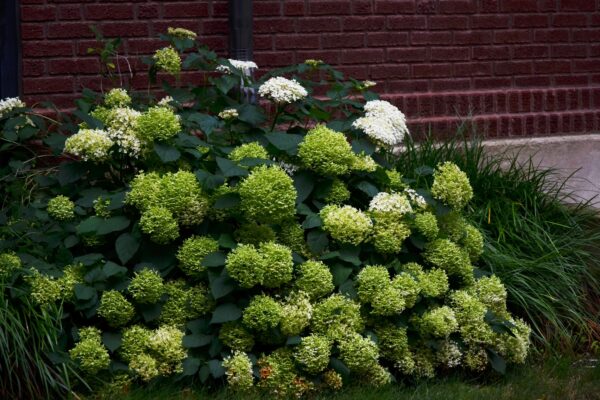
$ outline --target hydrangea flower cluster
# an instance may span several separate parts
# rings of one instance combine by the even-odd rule
[[[327,175],[344,175],[353,169],[356,157],[344,134],[331,130],[323,125],[319,125],[309,131],[302,142],[299,146],[298,155],[307,168],[315,171],[320,174]]]
[[[436,198],[455,209],[461,209],[470,201],[473,196],[473,191],[470,185],[467,175],[454,164],[450,162],[446,162],[437,167],[434,173],[434,181],[431,190],[432,195]]]
[[[170,46],[157,50],[153,56],[155,62],[157,67],[161,70],[175,76],[179,75],[181,71],[181,58],[177,50]]]
[[[307,97],[308,93],[304,87],[294,79],[291,80],[283,77],[272,77],[265,82],[259,87],[258,94],[263,97],[268,99],[277,104],[281,105],[293,103],[301,100]]]
[[[0,100],[0,118],[2,118],[9,113],[14,110],[18,108],[25,108],[26,104],[21,100],[17,96],[12,98],[5,98]]]
[[[182,39],[189,39],[194,40],[197,38],[197,34],[194,32],[183,28],[177,27],[178,28],[168,27],[167,30],[167,35]]]
[[[253,386],[254,380],[252,368],[252,363],[247,355],[247,354],[237,351],[230,357],[226,357],[223,361],[223,366],[226,371],[227,381],[229,385],[233,390],[243,392],[248,391]]]
[[[74,155],[85,161],[90,161],[99,162],[107,160],[110,156],[110,150],[114,143],[113,142],[106,131],[95,129],[81,129],[75,134],[67,138],[64,149],[66,153]]]
[[[278,287],[292,280],[293,266],[292,251],[284,245],[272,242],[262,242],[257,249],[253,244],[241,244],[235,249],[228,254],[226,261],[226,269],[229,275],[238,282],[243,288],[249,288],[259,285],[270,288]]]
[[[250,75],[252,70],[259,68],[256,63],[252,61],[248,61],[232,59],[228,59],[229,63],[235,68],[241,70],[246,76]],[[230,67],[226,65],[220,65],[216,67],[216,70],[222,73],[230,74],[231,72]]]
[[[137,135],[143,140],[150,142],[157,140],[167,140],[178,134],[181,130],[180,118],[169,107],[157,106],[149,109],[137,118]]]
[[[7,279],[15,272],[20,269],[22,265],[21,260],[14,252],[4,252],[0,254],[0,281]]]
[[[405,116],[399,109],[387,101],[379,100],[373,100],[367,102],[364,107],[365,112],[365,116],[357,119],[353,124],[354,128],[364,131],[373,141],[383,146],[391,147],[399,145],[403,140],[405,136],[409,134]]]
[[[328,205],[321,210],[320,215],[323,221],[323,229],[336,240],[342,243],[347,243],[357,245],[366,240],[372,230],[373,224],[368,215],[361,211],[349,205],[344,206]]]
[[[74,218],[75,214],[74,213],[75,206],[74,202],[67,197],[63,195],[59,195],[49,200],[47,207],[48,214],[55,219],[63,221],[69,220]]]
[[[94,375],[104,369],[108,368],[110,364],[110,357],[107,349],[102,343],[100,330],[94,327],[87,327],[82,329],[79,331],[80,341],[69,352],[71,358],[77,361],[81,370],[90,375]]]
[[[250,142],[252,143],[247,143],[234,148],[228,156],[230,160],[238,162],[246,158],[251,158],[268,159],[268,154],[265,148],[257,142]]]
[[[237,110],[233,108],[229,108],[222,111],[218,114],[218,117],[226,121],[231,120],[236,118],[240,115],[239,114]]]

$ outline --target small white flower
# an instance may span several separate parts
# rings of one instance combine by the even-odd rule
[[[406,193],[412,203],[419,208],[425,208],[427,207],[427,203],[424,197],[418,194],[415,190],[408,188],[403,191]]]
[[[108,158],[110,149],[114,144],[105,131],[94,129],[81,129],[78,133],[71,136],[66,140],[64,150],[67,153],[75,155],[86,161],[102,161]]]
[[[232,64],[232,66],[242,71],[246,75],[250,75],[252,69],[257,69],[258,67],[256,63],[252,61],[247,61],[231,59],[227,60]],[[222,73],[227,73],[227,74],[231,73],[230,66],[220,65],[215,69]]]
[[[130,108],[117,108],[112,110],[108,117],[107,126],[108,127],[107,132],[108,137],[117,144],[118,152],[128,155],[132,157],[136,157],[141,153],[142,143],[135,133],[135,129],[137,121],[141,113]]]
[[[398,215],[402,215],[413,211],[408,199],[403,194],[380,192],[372,199],[369,205],[369,211],[392,213]]]
[[[375,141],[383,145],[392,147],[401,143],[405,135],[409,134],[405,115],[396,107],[387,101],[379,100],[374,100],[366,103],[364,107],[365,111],[365,116],[357,119],[353,124],[354,128],[362,130]]]
[[[11,111],[16,108],[25,108],[26,104],[17,97],[13,97],[15,98],[7,98],[0,100],[0,118],[7,114]]]
[[[308,94],[305,88],[294,79],[290,80],[283,77],[275,77],[271,78],[261,85],[258,92],[260,96],[264,97],[278,104],[285,104],[292,103],[305,98]]]
[[[165,96],[156,104],[161,107],[165,107],[173,109],[174,108],[171,103],[172,102],[175,100],[170,96]]]
[[[229,108],[222,111],[218,114],[219,118],[223,119],[224,120],[228,120],[236,118],[240,115],[239,114],[237,110],[233,108]]]

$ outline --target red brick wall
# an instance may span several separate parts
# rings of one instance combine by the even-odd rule
[[[307,58],[323,59],[358,79],[372,79],[379,83],[378,90],[387,93],[407,115],[414,128],[432,125],[436,131],[449,131],[460,118],[472,115],[487,134],[502,136],[586,132],[600,130],[600,0],[255,0],[255,61],[264,68],[302,61]],[[169,26],[181,26],[199,32],[202,41],[224,55],[227,41],[227,1],[61,0],[22,0],[23,94],[29,101],[51,100],[66,106],[83,87],[97,88],[99,84],[97,60],[86,55],[87,48],[94,43],[87,25],[96,24],[107,37],[120,36],[126,39],[124,49],[135,69],[144,70],[137,56],[149,53],[161,45],[155,37]],[[134,80],[139,83],[145,79],[142,71]]]

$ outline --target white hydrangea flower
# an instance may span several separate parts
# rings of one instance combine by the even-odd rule
[[[305,88],[292,78],[292,80],[282,77],[274,77],[269,79],[261,85],[258,92],[260,96],[264,97],[278,104],[285,104],[292,103],[305,98],[308,94]]]
[[[415,190],[408,188],[404,190],[404,191],[409,198],[412,203],[419,208],[425,208],[427,207],[427,203],[424,197],[418,194]]]
[[[283,161],[278,161],[278,165],[290,176],[293,176],[299,169],[299,167],[293,164],[287,163]],[[274,157],[272,161],[277,161]]]
[[[139,156],[142,147],[142,143],[135,133],[135,129],[137,121],[141,113],[130,108],[118,108],[112,110],[108,117],[107,126],[108,126],[107,133],[108,137],[117,144],[119,152],[134,157]]]
[[[372,199],[369,205],[369,211],[398,214],[396,215],[403,215],[413,211],[411,206],[407,197],[402,194],[381,192]]]
[[[436,355],[437,361],[442,364],[449,368],[453,368],[459,366],[461,362],[462,357],[462,353],[456,342],[449,340],[451,341],[445,341]]]
[[[65,152],[79,157],[85,161],[102,161],[108,158],[110,149],[114,144],[105,131],[94,129],[81,129],[78,133],[71,136],[66,140],[64,150]]]
[[[252,69],[259,69],[256,63],[252,61],[247,61],[231,59],[227,60],[232,64],[232,66],[242,71],[246,75],[250,75]],[[230,66],[220,65],[215,69],[222,73],[231,73]]]
[[[383,145],[392,147],[401,143],[405,135],[409,134],[405,115],[396,107],[387,101],[379,100],[374,100],[366,103],[364,107],[365,112],[365,116],[357,119],[353,124],[354,128],[362,130],[375,141]]]
[[[227,108],[229,109],[225,109],[218,114],[218,117],[224,120],[228,120],[236,118],[240,115],[239,114],[237,110],[233,108]]]
[[[25,108],[26,104],[17,97],[12,97],[14,98],[7,98],[0,100],[0,118],[7,114],[11,111],[16,108]]]
[[[173,109],[174,108],[171,103],[172,102],[175,100],[170,96],[165,96],[156,104],[161,107],[165,107]]]

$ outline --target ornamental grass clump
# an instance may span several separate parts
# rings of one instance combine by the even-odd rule
[[[473,196],[468,178],[454,163],[432,165],[433,185],[416,185],[392,166],[396,156],[391,151],[408,133],[402,112],[364,87],[342,80],[340,73],[323,63],[304,64],[266,75],[257,82],[251,74],[240,74],[245,66],[220,59],[194,41],[190,33],[173,30],[165,37],[171,45],[155,55],[152,67],[178,74],[176,67],[225,72],[210,75],[210,86],[188,90],[164,85],[168,101],[140,100],[120,89],[86,103],[87,117],[80,127],[70,124],[74,138],[102,122],[111,144],[97,161],[82,151],[43,177],[23,215],[25,222],[0,231],[3,248],[1,262],[3,279],[14,279],[42,310],[60,303],[68,314],[63,347],[95,387],[127,379],[140,383],[168,378],[180,382],[227,383],[233,390],[283,398],[339,389],[348,381],[379,387],[398,380],[432,377],[449,367],[479,370],[524,362],[529,347],[529,327],[509,312],[502,282],[495,276],[482,277],[477,270],[485,238],[461,214]],[[276,104],[265,107],[240,101],[244,92],[233,87],[242,82]],[[309,95],[320,83],[308,80],[317,69],[333,80],[323,99]],[[74,151],[71,138],[55,153]],[[21,224],[33,232],[24,236]]]

